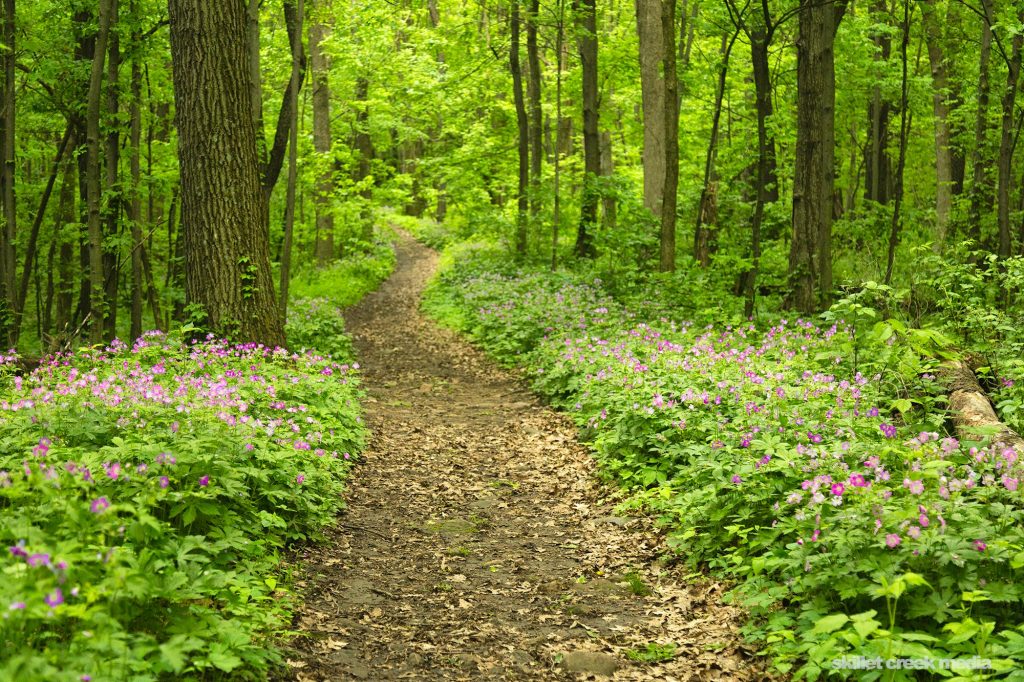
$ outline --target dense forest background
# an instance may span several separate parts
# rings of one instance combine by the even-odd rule
[[[370,250],[380,210],[435,220],[457,234],[490,234],[521,256],[558,263],[590,258],[607,278],[676,270],[675,287],[691,306],[755,312],[784,306],[808,313],[828,307],[840,289],[872,280],[914,289],[927,271],[931,285],[966,263],[975,277],[1001,279],[1003,304],[1016,286],[1010,259],[1024,247],[1024,194],[1016,151],[1022,115],[1018,103],[1024,10],[1014,2],[751,2],[676,0],[445,3],[440,1],[382,3],[255,0],[247,7],[248,86],[259,131],[259,171],[269,217],[269,248],[282,313],[295,275]],[[80,335],[98,341],[201,320],[201,304],[187,294],[173,68],[187,72],[191,63],[172,65],[166,3],[146,0],[61,3],[5,1],[2,60],[0,290],[5,343],[34,352],[61,347]],[[918,318],[933,302],[916,300]]]

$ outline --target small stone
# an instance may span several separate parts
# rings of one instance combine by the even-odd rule
[[[601,524],[607,524],[624,527],[629,523],[629,519],[615,516],[606,516],[595,519],[595,522]]]
[[[617,658],[609,654],[598,652],[577,651],[563,654],[561,665],[567,672],[573,673],[611,676],[619,669],[620,664]]]

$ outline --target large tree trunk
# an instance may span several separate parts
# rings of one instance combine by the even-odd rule
[[[981,45],[979,55],[979,78],[977,92],[977,104],[974,135],[974,147],[972,153],[972,183],[970,191],[970,201],[967,230],[967,235],[979,245],[981,240],[981,217],[984,210],[988,210],[992,204],[991,186],[987,171],[989,160],[985,152],[988,124],[987,126],[990,84],[989,66],[992,40],[990,17],[987,0],[982,0],[982,5],[986,10],[986,17],[982,19],[981,34]]]
[[[675,26],[676,0],[662,0],[662,24],[664,56],[663,61],[663,72],[665,83],[665,91],[663,115],[665,122],[664,126],[666,133],[665,158],[665,172],[660,229],[660,248],[659,269],[663,272],[674,272],[676,268],[676,246],[677,200],[679,173],[679,142],[678,138],[680,99],[675,44]]]
[[[4,45],[1,60],[4,80],[2,110],[0,114],[0,200],[4,224],[0,237],[0,333],[6,332],[8,346],[17,344],[17,329],[20,325],[21,310],[17,303],[15,242],[17,231],[17,218],[15,184],[16,145],[15,141],[16,123],[16,90],[15,71],[16,63],[15,0],[3,0],[3,16],[0,20],[0,41]],[[5,330],[4,307],[6,302],[13,317],[11,327]]]
[[[252,110],[245,3],[209,3],[204,0],[169,0],[169,14],[178,128],[187,301],[202,307],[209,330],[243,341],[261,342],[269,346],[283,346],[285,341],[270,270],[267,218],[258,169],[257,139]]]
[[[528,119],[523,90],[523,82],[520,58],[520,0],[513,0],[510,22],[511,27],[510,67],[513,85],[513,95],[517,124],[518,174],[517,197],[517,211],[515,241],[516,254],[525,255],[527,247],[529,169],[529,138]]]
[[[636,10],[639,51],[641,98],[643,117],[643,147],[642,154],[644,207],[658,217],[662,216],[662,209],[667,157],[665,150],[667,138],[665,127],[667,120],[665,114],[666,83],[663,68],[665,50],[662,20],[663,9],[661,0],[636,0]]]
[[[315,258],[319,265],[325,265],[333,259],[334,253],[333,174],[331,126],[330,121],[330,60],[320,47],[329,32],[325,18],[329,13],[331,5],[330,0],[316,0],[311,10],[312,21],[309,32],[309,45],[312,95],[313,139],[314,149],[320,157],[321,171],[318,177],[314,199],[316,227]]]
[[[530,215],[535,221],[542,208],[541,193],[541,181],[543,154],[542,133],[542,88],[538,41],[539,0],[530,0],[526,24],[527,32],[528,84],[530,143]]]
[[[932,77],[936,164],[936,250],[940,249],[946,240],[952,208],[953,182],[953,168],[951,148],[949,81],[947,68],[941,42],[941,31],[936,13],[937,0],[921,0],[922,14],[922,21]]]
[[[882,204],[888,204],[891,198],[892,180],[891,162],[888,152],[892,103],[882,95],[882,87],[876,82],[872,89],[868,107],[867,141],[865,147],[865,199]],[[872,33],[871,39],[875,49],[873,57],[880,70],[884,71],[891,54],[891,39],[887,30],[883,29]],[[876,21],[882,22],[888,14],[885,0],[874,0],[870,9]]]
[[[558,247],[561,217],[561,181],[562,131],[562,92],[565,48],[564,29],[565,0],[558,0],[555,48],[556,56],[556,94],[555,98],[556,114],[553,168],[553,208],[551,242],[551,269],[556,270],[558,263]]]
[[[302,52],[302,30],[304,6],[303,0],[286,0],[286,4],[294,4],[295,20],[295,29],[289,32],[291,40],[292,67],[289,93],[292,100],[288,110],[291,120],[289,124],[289,159],[284,218],[283,240],[280,271],[280,299],[279,303],[282,320],[287,321],[288,301],[296,208],[296,194],[298,167],[297,145],[298,141],[298,96],[301,85],[299,80],[305,72],[300,63],[300,56]]]
[[[789,257],[789,294],[786,302],[787,306],[808,314],[829,301],[832,287],[831,237],[834,195],[834,112],[835,104],[834,37],[846,5],[835,3],[820,3],[813,0],[801,0],[797,46],[797,133],[793,187],[793,232]]]
[[[103,196],[107,200],[102,207],[104,241],[117,241],[122,200],[118,173],[120,153],[120,127],[115,125],[109,127],[105,140],[105,175]],[[119,266],[119,251],[116,247],[104,249],[102,258],[106,305],[103,316],[103,338],[108,341],[116,337],[118,305]],[[119,22],[119,0],[111,0],[111,27],[107,60],[106,111],[108,116],[117,117],[119,113],[119,85],[118,78],[121,62],[120,39],[116,27]]]
[[[89,243],[88,260],[90,303],[89,339],[93,343],[103,342],[103,324],[106,314],[107,303],[105,299],[102,220],[101,209],[101,176],[100,117],[103,72],[113,8],[115,0],[101,0],[99,4],[98,30],[93,47],[93,55],[86,109],[86,156],[85,181],[87,192],[87,230]]]
[[[593,233],[597,224],[597,214],[600,196],[597,180],[600,174],[599,96],[598,73],[598,53],[596,0],[573,0],[577,23],[577,37],[582,67],[583,133],[584,159],[584,178],[581,202],[581,211],[574,251],[578,258],[592,258],[597,254],[593,242]]]
[[[138,31],[139,21],[138,0],[132,0],[130,10],[134,31],[132,37],[133,53],[131,67],[130,140],[130,185],[128,206],[132,245],[130,262],[131,268],[130,338],[134,340],[141,336],[143,328],[143,270],[142,255],[143,245],[141,189],[141,138],[142,128],[141,113],[142,83],[142,69],[138,52],[141,48],[141,37]]]
[[[998,171],[997,212],[998,235],[999,237],[998,256],[1004,259],[1010,257],[1012,250],[1012,240],[1010,220],[1010,200],[1012,177],[1012,160],[1016,136],[1015,121],[1015,105],[1022,60],[1022,45],[1024,45],[1024,35],[1017,32],[1013,35],[1011,52],[1009,59],[1006,85],[1001,102],[1001,134],[997,165]],[[1024,9],[1017,12],[1017,24],[1024,22]]]

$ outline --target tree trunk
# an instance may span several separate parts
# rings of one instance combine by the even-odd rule
[[[887,257],[887,265],[883,284],[890,285],[892,277],[896,251],[902,226],[901,218],[904,190],[904,176],[908,139],[912,118],[909,106],[908,49],[910,34],[910,0],[903,0],[904,8],[900,54],[902,71],[901,76],[900,129],[897,168],[895,179],[894,197]]]
[[[361,225],[361,237],[363,241],[369,243],[373,238],[373,213],[372,208],[373,188],[369,181],[371,174],[371,162],[375,155],[374,146],[368,128],[369,115],[367,102],[369,93],[369,80],[361,76],[356,79],[356,128],[354,146],[358,152],[359,156],[356,172],[356,184],[362,186],[361,194],[362,204],[360,215]]]
[[[274,140],[267,157],[265,171],[262,177],[265,198],[268,203],[282,169],[291,134],[290,127],[293,118],[292,103],[298,101],[298,94],[291,91],[293,79],[288,79],[276,125]],[[298,88],[301,89],[304,80],[306,65],[306,57],[302,47],[300,22],[297,15],[297,8],[295,0],[290,0],[283,3],[285,23],[290,46],[297,47],[298,52],[292,55],[293,60],[298,60],[299,68]],[[250,24],[246,29],[247,45],[252,50],[253,29]],[[252,74],[254,58],[250,51],[246,57],[247,70]],[[262,116],[254,109],[250,114],[250,118],[262,120]],[[258,91],[250,84],[249,96],[254,98]],[[257,60],[254,66],[258,73],[259,66]],[[256,132],[262,137],[262,128]],[[258,48],[258,33],[255,39]],[[252,14],[247,12],[247,18]]]
[[[513,0],[510,22],[511,44],[509,56],[513,87],[513,95],[517,124],[518,174],[517,197],[517,210],[515,244],[516,253],[520,256],[525,256],[527,247],[528,205],[529,173],[529,139],[528,118],[524,99],[522,71],[520,61],[520,0]]]
[[[717,154],[719,131],[731,50],[740,32],[738,27],[731,37],[722,36],[721,51],[721,64],[716,85],[712,125],[705,158],[703,180],[696,219],[694,235],[693,257],[705,269],[710,261],[711,237],[709,226],[717,224],[717,174],[715,170],[715,158]]]
[[[0,200],[4,224],[0,238],[0,333],[4,333],[9,347],[17,344],[17,330],[20,325],[21,309],[17,302],[15,241],[17,233],[17,214],[15,186],[16,140],[16,88],[15,73],[16,63],[15,0],[3,0],[3,16],[0,20],[0,41],[4,47],[1,60],[4,81],[2,111],[0,115],[0,185]],[[3,307],[6,302],[9,309],[11,327],[5,324]]]
[[[16,344],[20,334],[33,265],[36,259],[38,239],[40,231],[51,195],[62,165],[63,160],[74,133],[70,123],[59,144],[55,159],[30,230],[28,243],[26,247],[25,261],[16,295],[14,299],[14,310],[17,311],[12,336],[12,345]]]
[[[644,207],[660,218],[664,196],[667,155],[665,149],[667,138],[665,127],[667,122],[665,102],[666,92],[666,79],[663,70],[665,50],[663,24],[663,0],[636,0],[636,10],[639,51],[641,98],[643,117],[643,147],[642,154]]]
[[[935,137],[936,169],[936,250],[941,249],[946,239],[952,207],[953,179],[952,174],[951,132],[949,121],[950,110],[948,73],[941,42],[941,31],[936,13],[937,0],[921,0],[923,30],[928,53],[933,87],[933,106]]]
[[[881,87],[876,81],[871,92],[868,108],[867,142],[865,148],[865,199],[886,205],[890,201],[892,180],[891,163],[888,153],[890,120],[892,115],[892,103],[883,97]],[[887,31],[883,29],[872,33],[871,38],[874,48],[873,59],[880,70],[885,70],[891,53],[891,40]],[[881,22],[888,14],[885,0],[873,0],[871,10],[875,20]]]
[[[989,69],[992,35],[987,2],[983,0],[982,5],[986,10],[986,18],[982,19],[982,29],[979,63],[979,77],[977,93],[977,106],[974,135],[974,147],[972,153],[972,180],[967,230],[967,235],[979,245],[982,237],[981,230],[981,218],[983,210],[990,208],[992,203],[991,188],[987,173],[988,158],[985,154],[990,83]]]
[[[664,84],[663,111],[665,138],[665,166],[660,229],[660,250],[659,269],[663,272],[674,272],[676,268],[676,243],[677,199],[679,171],[679,144],[678,137],[680,101],[678,90],[678,80],[675,44],[675,26],[676,0],[662,0],[661,15]]]
[[[572,0],[577,23],[577,37],[582,69],[583,131],[584,161],[584,180],[581,201],[581,212],[574,251],[578,258],[592,258],[597,254],[593,242],[593,233],[597,223],[597,212],[600,195],[597,180],[600,173],[599,96],[598,73],[598,54],[596,0]]]
[[[105,178],[103,196],[107,201],[102,207],[104,240],[117,241],[122,200],[118,173],[120,152],[120,127],[116,125],[109,127],[105,141]],[[116,327],[118,307],[118,271],[119,251],[116,247],[104,249],[102,258],[106,305],[103,316],[103,339],[109,341],[116,337]],[[119,112],[119,86],[118,77],[121,61],[121,53],[118,33],[114,28],[119,24],[119,0],[111,0],[111,26],[107,59],[106,114],[115,118]]]
[[[558,247],[561,217],[561,166],[560,162],[562,153],[562,94],[564,57],[564,22],[565,0],[558,0],[555,50],[556,54],[556,113],[554,154],[553,165],[553,209],[551,243],[551,269],[556,270],[558,263]]]
[[[797,46],[797,132],[793,186],[793,233],[789,257],[789,294],[786,302],[789,307],[808,314],[830,300],[832,286],[831,231],[833,217],[835,80],[833,52],[835,33],[846,5],[835,3],[818,3],[811,0],[801,0],[800,4]]]
[[[169,0],[170,32],[178,130],[187,301],[202,307],[209,330],[243,341],[260,342],[272,347],[285,345],[283,325],[275,299],[270,267],[267,220],[259,174],[257,143],[252,106],[245,4],[241,3],[209,3],[204,0]]]
[[[299,108],[298,97],[301,86],[300,79],[304,73],[300,63],[301,59],[304,4],[303,0],[286,0],[286,4],[294,4],[295,28],[289,32],[291,43],[292,66],[289,93],[292,100],[289,106],[289,114],[291,118],[289,125],[289,159],[284,218],[283,240],[280,271],[280,299],[279,303],[281,320],[287,321],[288,300],[296,207],[298,122],[298,112]]]
[[[74,241],[69,240],[64,227],[76,223],[78,218],[75,213],[75,197],[77,186],[76,169],[77,165],[72,155],[66,155],[62,165],[63,175],[59,195],[58,213],[54,226],[54,241],[59,243],[57,278],[55,285],[56,308],[54,328],[57,336],[65,336],[70,333],[75,282],[73,270],[74,248]],[[78,142],[73,133],[68,146],[74,148]]]
[[[309,45],[312,95],[313,139],[314,148],[319,158],[320,167],[314,199],[316,230],[315,257],[318,265],[324,266],[334,258],[333,170],[330,107],[330,60],[320,47],[329,30],[324,18],[330,13],[331,5],[330,0],[316,0],[311,10],[312,21],[309,31]]]
[[[100,116],[103,72],[113,8],[115,0],[99,0],[98,29],[93,48],[93,55],[86,109],[86,155],[85,182],[87,190],[87,229],[89,241],[89,254],[88,263],[90,299],[89,304],[89,340],[94,344],[102,342],[107,304],[105,300],[101,195]]]
[[[141,186],[141,139],[142,123],[141,119],[142,71],[138,52],[141,48],[141,36],[138,28],[140,20],[138,4],[139,0],[132,0],[130,8],[133,27],[132,43],[133,51],[131,70],[130,139],[130,175],[131,179],[128,206],[132,242],[131,261],[130,339],[134,340],[141,336],[143,329],[143,275],[142,254],[143,244]]]
[[[1015,32],[1012,41],[1011,53],[1009,56],[1006,86],[1001,101],[1001,135],[998,156],[997,220],[999,241],[998,248],[998,256],[1002,259],[1009,258],[1012,253],[1012,238],[1010,220],[1010,201],[1014,144],[1016,138],[1015,121],[1015,105],[1022,60],[1022,48],[1024,37],[1020,32]],[[1017,24],[1024,22],[1024,9],[1017,12]]]
[[[543,151],[542,128],[542,79],[538,45],[539,0],[530,0],[526,23],[527,39],[529,116],[530,142],[530,214],[535,222],[542,208],[541,191]]]

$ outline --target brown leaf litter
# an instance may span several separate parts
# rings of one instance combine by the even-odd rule
[[[371,443],[350,477],[346,508],[324,544],[307,548],[297,568],[304,599],[293,626],[301,633],[287,648],[290,677],[299,682],[326,680],[554,680],[589,679],[692,681],[768,679],[765,664],[739,636],[742,612],[720,602],[722,587],[706,580],[685,580],[684,571],[658,558],[665,551],[650,519],[616,517],[610,498],[615,492],[596,479],[593,461],[567,418],[539,404],[514,374],[500,369],[453,333],[424,318],[418,310],[420,293],[436,266],[436,254],[402,234],[397,244],[397,270],[381,289],[347,312],[347,321],[363,366]],[[625,653],[651,643],[676,644],[675,657],[660,663],[632,663]]]

